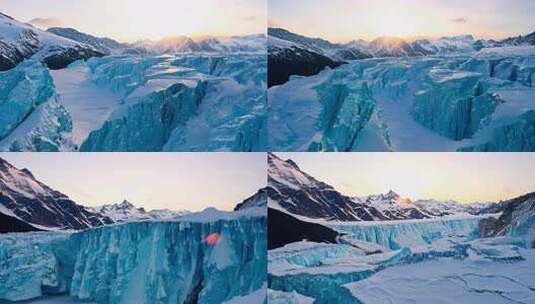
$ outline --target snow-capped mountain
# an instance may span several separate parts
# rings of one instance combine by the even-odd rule
[[[526,45],[535,45],[535,32],[529,35],[510,38],[499,41],[489,40],[477,40],[471,35],[463,35],[430,39],[421,39],[410,41],[395,37],[379,37],[372,41],[356,40],[346,43],[333,43],[321,38],[312,38],[297,34],[281,28],[268,28],[269,86],[279,85],[288,81],[290,75],[312,76],[318,73],[327,67],[333,68],[342,64],[346,61],[373,58],[402,57],[413,57],[455,54],[468,54],[477,52],[483,48]]]
[[[255,207],[261,207],[265,208],[267,205],[267,191],[265,188],[257,191],[255,194],[236,205],[234,209],[235,211],[242,210]]]
[[[442,37],[438,39],[421,39],[410,42],[398,37],[379,37],[369,42],[361,39],[352,41],[344,44],[330,42],[320,38],[310,38],[302,35],[296,34],[281,28],[270,28],[268,31],[268,47],[270,56],[278,56],[280,52],[289,49],[304,49],[327,57],[334,61],[340,61],[384,57],[410,57],[452,53],[458,53],[471,52],[475,51],[474,45],[476,41],[472,35],[464,35],[449,37]]]
[[[493,40],[480,40],[476,41],[475,46],[478,51],[484,48],[504,47],[523,46],[531,46],[535,45],[535,31],[531,33],[526,35],[521,35],[504,39],[499,41]]]
[[[49,187],[35,178],[29,170],[25,169],[18,169],[6,161],[0,158],[0,213],[10,216],[41,229],[81,229],[109,224],[113,222],[110,218],[94,212],[88,208],[77,204],[64,194]]]
[[[479,231],[481,237],[492,237],[508,235],[516,236],[517,235],[527,235],[532,244],[526,244],[530,247],[535,246],[535,192],[532,192],[512,199],[499,202],[490,206],[484,211],[490,213],[500,213],[500,218],[488,218],[481,221]]]
[[[8,70],[16,66],[25,59],[32,57],[44,62],[50,69],[60,69],[65,67],[77,60],[103,56],[104,54],[87,44],[77,42],[33,27],[32,25],[20,22],[7,15],[0,13],[0,71]]]
[[[304,172],[291,160],[283,160],[273,154],[269,154],[268,183],[268,207],[277,210],[295,215],[316,219],[347,221],[375,221],[430,218],[456,214],[476,214],[489,205],[481,204],[474,204],[464,205],[452,201],[444,202],[439,202],[432,200],[421,200],[414,202],[409,199],[401,197],[393,191],[383,194],[358,197],[351,197],[343,195],[331,186],[316,179]]]
[[[95,212],[111,219],[116,223],[133,221],[154,220],[164,220],[175,219],[189,213],[188,211],[174,211],[166,209],[158,209],[147,211],[143,207],[138,208],[127,200],[124,200],[123,202],[115,204],[108,204],[96,207],[89,208]]]
[[[143,208],[138,208],[126,200],[121,203],[104,205],[97,207],[86,207],[76,203],[63,193],[53,189],[36,179],[28,169],[18,169],[0,157],[0,232],[22,232],[36,230],[61,230],[70,229],[77,230],[117,223],[150,220],[173,220],[188,214],[188,211],[174,211],[166,209],[159,209],[147,211]]]
[[[143,50],[134,48],[130,44],[124,43],[120,43],[110,38],[104,37],[98,37],[81,32],[73,28],[67,28],[54,27],[47,29],[47,32],[76,41],[82,43],[89,45],[100,52],[107,55],[113,54],[128,53],[143,53]]]
[[[157,41],[145,40],[135,42],[133,46],[146,49],[152,52],[160,54],[183,53],[266,53],[266,36],[262,34],[256,35],[237,36],[227,37],[206,37],[195,39],[185,36],[176,36],[163,38]]]

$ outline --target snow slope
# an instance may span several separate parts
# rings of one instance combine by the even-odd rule
[[[77,60],[83,59],[87,59],[94,56],[104,56],[99,52],[89,45],[81,43],[35,28],[29,24],[20,22],[7,15],[0,13],[0,71],[9,70],[17,65],[25,59],[32,57],[43,62],[51,69],[60,69]]]
[[[80,146],[84,140],[88,137],[90,132],[101,127],[111,113],[121,105],[122,97],[121,95],[97,86],[92,80],[91,71],[85,64],[78,62],[65,69],[50,72],[54,82],[56,92],[59,96],[61,103],[69,114],[73,123],[70,139],[74,145]]]
[[[83,229],[113,223],[110,218],[94,212],[90,209],[77,204],[64,194],[49,187],[35,178],[29,170],[25,169],[18,169],[6,161],[0,158],[0,212],[14,217],[40,229],[60,230]]]

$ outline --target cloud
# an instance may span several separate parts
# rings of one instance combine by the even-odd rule
[[[48,17],[44,18],[35,18],[29,21],[29,23],[36,27],[43,29],[47,29],[53,27],[64,27],[65,23],[60,19],[56,17]]]
[[[460,17],[456,18],[450,19],[450,21],[455,23],[462,24],[467,23],[468,21],[468,19],[464,17]]]
[[[247,21],[252,22],[257,20],[257,17],[255,16],[247,16],[243,18],[246,22]]]

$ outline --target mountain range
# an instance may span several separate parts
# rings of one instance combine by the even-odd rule
[[[19,169],[0,157],[0,233],[46,230],[77,230],[124,222],[151,220],[172,220],[191,213],[185,210],[175,211],[165,209],[148,211],[143,208],[139,208],[126,200],[117,204],[109,204],[96,207],[87,207],[77,203],[64,194],[48,186],[35,178],[33,174],[27,169]],[[241,210],[253,207],[261,207],[266,205],[265,194],[261,191],[238,204],[235,210]]]
[[[315,220],[319,219],[329,221],[380,221],[433,218],[451,215],[469,214],[476,215],[481,213],[489,204],[463,204],[452,201],[421,200],[413,201],[402,197],[393,191],[383,194],[354,197],[344,195],[330,185],[318,180],[300,169],[296,163],[291,160],[284,160],[273,154],[269,154],[268,161],[268,207],[297,216]]]
[[[46,64],[50,69],[63,69],[76,60],[120,54],[141,54],[192,53],[266,53],[266,36],[262,34],[226,37],[206,37],[195,39],[185,36],[167,37],[157,41],[145,40],[129,43],[121,43],[110,38],[98,37],[70,28],[52,27],[45,31],[35,27],[30,24],[21,22],[5,14],[0,13],[0,71],[8,70],[16,66],[22,61],[31,57],[39,60]]]
[[[326,67],[334,68],[350,60],[356,60],[372,58],[397,57],[411,57],[469,53],[478,51],[484,48],[512,46],[535,45],[535,32],[527,35],[509,38],[498,41],[494,40],[477,40],[471,35],[464,35],[448,37],[443,37],[436,39],[421,39],[409,41],[396,37],[379,37],[371,41],[357,40],[346,43],[333,43],[321,38],[312,38],[297,34],[281,28],[268,28],[268,61],[269,65],[268,86],[272,86],[282,84],[288,81],[290,75],[312,76],[318,73]]]
[[[343,195],[330,185],[318,180],[300,169],[293,160],[284,160],[271,153],[268,157],[268,186],[266,190],[268,197],[268,245],[270,249],[282,247],[287,244],[305,239],[317,242],[335,243],[340,234],[327,226],[328,221],[334,223],[355,221],[360,222],[404,220],[439,219],[445,216],[481,216],[479,227],[480,237],[494,237],[534,230],[535,214],[535,191],[515,198],[494,203],[461,204],[454,201],[420,200],[414,201],[401,197],[393,191],[383,194],[354,197]]]
[[[71,63],[77,60],[103,56],[104,54],[93,47],[87,44],[56,35],[52,33],[38,29],[29,24],[18,21],[7,15],[0,13],[0,71],[8,70],[16,66],[24,60],[31,57],[40,60],[52,69],[61,69],[67,66]]]

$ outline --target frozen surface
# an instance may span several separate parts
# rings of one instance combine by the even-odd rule
[[[310,304],[314,303],[314,298],[306,297],[295,292],[285,292],[273,290],[269,289],[268,292],[268,303],[277,304],[285,304],[289,303],[300,304]]]
[[[51,71],[52,76],[56,87],[56,92],[60,97],[61,103],[69,113],[73,122],[73,128],[71,138],[74,144],[79,146],[87,137],[91,131],[101,127],[104,122],[109,116],[121,103],[121,96],[110,91],[96,86],[91,80],[91,74],[89,68],[81,62],[77,62],[70,67],[66,69]]]
[[[534,47],[484,49],[466,54],[412,58],[391,58],[356,60],[332,70],[326,69],[317,75],[309,77],[293,77],[283,85],[273,87],[268,90],[269,118],[269,148],[275,151],[493,151],[534,151],[535,93],[534,85],[535,65]]]
[[[483,239],[478,238],[478,218],[443,220],[434,219],[402,221],[389,223],[358,225],[352,222],[330,227],[346,233],[338,239],[338,244],[324,244],[302,241],[269,251],[268,265],[269,287],[268,297],[287,303],[298,303],[307,298],[316,303],[516,303],[532,303],[535,296],[535,250],[531,249],[533,233],[528,227],[533,227],[532,217],[527,216],[521,220],[503,237]]]
[[[360,302],[365,304],[372,303],[445,303],[534,303],[535,297],[535,249],[521,252],[525,260],[514,263],[498,263],[490,261],[475,262],[470,260],[443,259],[423,262],[418,264],[396,266],[385,270],[365,280],[345,285]]]
[[[186,220],[167,222],[138,222],[92,229],[73,234],[48,232],[44,233],[9,234],[0,237],[0,299],[14,301],[35,299],[63,294],[69,294],[69,300],[100,303],[218,303],[228,301],[239,303],[245,299],[259,299],[265,296],[267,258],[266,221],[265,216],[255,216],[252,211],[232,215],[220,214],[212,221]]]

